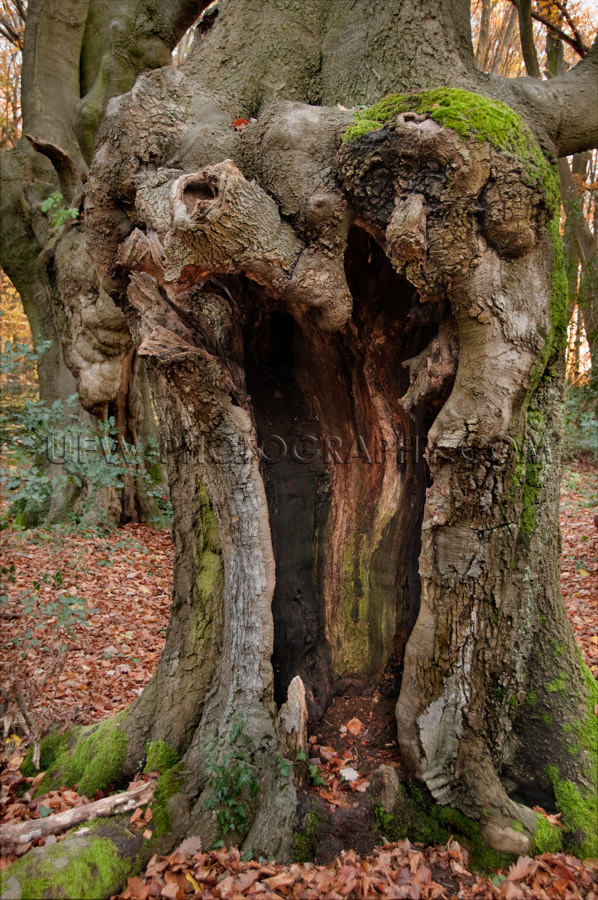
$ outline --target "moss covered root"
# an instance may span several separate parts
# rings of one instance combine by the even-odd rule
[[[33,849],[24,857],[0,872],[0,896],[5,900],[35,900],[67,898],[86,900],[108,897],[118,892],[126,882],[127,878],[139,870],[142,865],[138,854],[143,840],[132,835],[126,828],[115,823],[98,823],[96,827],[73,835],[70,839],[60,843]]]
[[[51,732],[41,741],[40,754],[40,761],[39,770],[36,769],[33,763],[33,747],[30,748],[21,767],[22,774],[26,777],[33,777],[39,771],[48,770],[54,761],[67,746],[68,739],[68,735],[55,732]]]
[[[506,866],[516,858],[512,855],[499,852],[487,846],[483,838],[481,825],[452,807],[442,807],[435,804],[432,798],[425,795],[424,791],[411,781],[400,785],[394,809],[389,813],[380,806],[375,807],[375,817],[380,833],[391,842],[407,838],[411,841],[427,844],[446,844],[452,836],[469,851],[471,868],[477,872],[487,874]]]
[[[98,725],[75,730],[64,736],[51,734],[42,740],[40,756],[40,766],[47,769],[46,775],[38,786],[37,793],[41,794],[62,785],[77,786],[78,792],[92,799],[99,790],[104,790],[110,786],[118,787],[122,782],[121,769],[126,756],[127,746],[127,736],[120,726],[117,717]],[[24,770],[29,774],[35,773],[29,753],[24,763]]]

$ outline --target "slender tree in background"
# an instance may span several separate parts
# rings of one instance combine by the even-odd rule
[[[575,645],[560,593],[558,511],[560,406],[567,321],[567,287],[560,239],[557,158],[591,148],[598,140],[597,45],[575,69],[544,82],[482,73],[475,66],[467,1],[337,3],[333,0],[221,2],[180,67],[166,65],[176,37],[201,9],[202,3],[68,4],[38,0],[29,7],[24,50],[25,143],[3,163],[20,191],[29,172],[31,227],[41,223],[37,174],[51,160],[69,204],[84,202],[84,214],[53,246],[51,267],[64,295],[84,295],[93,259],[100,289],[128,324],[137,356],[146,360],[167,458],[176,550],[171,621],[158,671],[135,703],[116,719],[45,750],[50,780],[100,788],[132,775],[158,740],[182,757],[161,786],[162,849],[186,833],[214,840],[213,772],[225,766],[241,727],[252,783],[234,838],[257,854],[289,857],[300,806],[300,782],[279,762],[304,742],[305,707],[315,724],[338,693],[394,682],[398,739],[405,765],[434,800],[479,822],[487,844],[512,853],[557,846],[560,836],[531,810],[535,804],[562,811],[566,846],[585,856],[595,852],[595,685]],[[114,823],[101,831],[133,865],[156,848]],[[17,881],[44,863],[44,847],[4,873]],[[76,837],[59,851],[82,848]]]
[[[114,416],[121,438],[133,444],[155,434],[146,376],[134,349],[124,316],[97,283],[93,265],[85,248],[82,192],[99,122],[109,97],[132,86],[139,71],[168,62],[170,51],[190,23],[190,15],[177,12],[173,22],[164,14],[165,35],[153,40],[150,17],[134,23],[135,11],[122,12],[89,10],[90,3],[52,6],[2,0],[0,32],[5,40],[1,74],[4,106],[1,134],[0,264],[20,294],[34,340],[46,346],[38,364],[41,399],[49,403],[78,394],[78,413],[82,427],[93,433],[95,420]],[[95,515],[126,521],[149,513],[147,500],[132,478],[127,482],[119,500],[111,490],[96,498]],[[60,519],[77,500],[72,493],[59,490],[52,498],[49,518]],[[122,33],[130,31],[137,41],[131,58],[122,47]],[[22,133],[15,77],[22,65]],[[27,37],[22,38],[27,13]]]
[[[597,155],[584,152],[573,155],[571,163],[564,157],[558,163],[564,219],[564,238],[569,296],[569,315],[570,321],[575,309],[579,310],[576,320],[578,326],[583,326],[589,343],[593,378],[598,376],[598,241],[591,225],[595,220],[595,202],[592,196],[592,167]],[[547,1],[538,4],[539,10],[536,14],[547,28],[545,38],[546,75],[553,77],[566,71],[568,64],[567,57],[573,53],[582,59],[587,55],[588,49],[567,5]],[[520,41],[527,74],[538,79],[541,73],[533,35],[531,3],[527,0],[518,4]],[[567,25],[572,30],[572,39],[563,30]],[[583,197],[589,192],[589,202]]]

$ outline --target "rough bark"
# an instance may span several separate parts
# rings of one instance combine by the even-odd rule
[[[526,852],[538,826],[531,801],[564,809],[572,845],[585,843],[587,833],[566,804],[573,789],[590,808],[589,692],[558,590],[557,441],[563,302],[559,247],[554,241],[557,184],[532,135],[510,120],[521,140],[515,153],[490,132],[486,141],[465,126],[474,97],[452,130],[408,103],[382,127],[340,146],[353,114],[331,105],[375,100],[386,90],[452,84],[512,99],[537,131],[548,88],[509,85],[474,71],[466,3],[433,3],[416,25],[408,25],[409,4],[359,5],[290,3],[223,5],[215,24],[180,69],[164,68],[139,78],[133,90],[110,104],[90,171],[84,212],[88,245],[102,287],[125,313],[137,354],[147,360],[164,440],[175,516],[176,557],[172,615],[163,656],[151,684],[114,726],[127,742],[120,767],[126,776],[144,759],[146,741],[166,741],[184,756],[175,833],[199,832],[206,842],[215,836],[214,812],[207,810],[214,765],[225,766],[234,749],[236,716],[243,717],[243,747],[259,780],[259,796],[248,800],[249,822],[235,838],[255,852],[289,855],[297,801],[296,784],[283,777],[275,755],[289,751],[289,716],[283,702],[301,705],[295,676],[300,675],[313,722],[338,691],[395,678],[399,741],[408,766],[437,799],[480,821],[489,844],[508,851]],[[564,122],[550,115],[540,136],[549,154]],[[565,752],[556,714],[556,699],[566,734],[575,734],[575,752]],[[306,38],[305,53],[288,47],[299,26]],[[232,122],[257,114],[254,122],[237,132]],[[447,47],[457,55],[449,76],[445,69]],[[365,78],[355,81],[357,48]],[[524,715],[532,697],[539,714]]]

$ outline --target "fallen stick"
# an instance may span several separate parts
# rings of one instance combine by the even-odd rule
[[[143,782],[126,792],[109,796],[93,802],[72,808],[68,810],[42,818],[30,820],[13,825],[0,825],[0,845],[9,844],[24,844],[42,837],[63,832],[76,825],[96,818],[129,811],[150,801],[153,796],[154,782]]]

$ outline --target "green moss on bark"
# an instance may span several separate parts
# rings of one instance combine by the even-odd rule
[[[171,819],[169,805],[170,799],[182,791],[184,783],[183,773],[184,765],[180,761],[157,779],[152,808],[152,814],[154,825],[154,837],[158,838],[168,833],[171,827]]]
[[[443,127],[451,129],[463,137],[471,137],[479,141],[487,141],[498,150],[512,154],[523,163],[532,180],[545,184],[551,209],[557,211],[559,204],[559,183],[557,170],[547,162],[529,126],[506,104],[461,89],[438,88],[410,94],[389,95],[366,109],[355,112],[355,123],[346,130],[343,139],[344,143],[358,138],[396,118],[399,114],[410,111],[429,116]]]
[[[567,680],[565,672],[561,672],[556,678],[546,684],[546,690],[550,693],[562,693],[566,690],[567,684]]]
[[[143,772],[148,773],[158,771],[161,776],[178,763],[180,759],[180,755],[171,745],[163,741],[160,740],[156,741],[151,741],[146,744],[146,761]]]
[[[566,345],[568,321],[568,286],[564,250],[560,232],[560,209],[556,205],[556,210],[547,227],[552,240],[554,253],[552,271],[552,284],[549,308],[550,322],[550,329],[541,354],[532,371],[528,393],[528,398],[537,387],[546,369],[547,365],[552,358],[561,356]],[[548,167],[554,171],[554,177],[558,178],[556,167]]]
[[[315,812],[309,811],[303,820],[302,829],[296,832],[294,836],[293,847],[293,859],[298,862],[309,862],[314,860],[321,827],[321,822]]]
[[[36,769],[33,763],[33,748],[30,748],[21,767],[22,774],[27,777],[32,777],[39,771],[47,770],[66,747],[68,739],[68,735],[55,732],[51,732],[42,739],[40,747],[40,762],[39,769]]]
[[[530,155],[529,147],[530,139],[535,143],[532,133],[511,108],[500,102],[461,89],[447,88],[439,88],[410,94],[389,95],[366,109],[355,113],[355,124],[348,128],[344,136],[345,142],[361,136],[371,130],[373,126],[378,128],[405,112],[411,111],[428,115],[443,127],[449,128],[462,136],[472,136],[481,141],[487,141],[500,150],[512,153],[522,159],[527,159]]]
[[[197,591],[197,598],[202,606],[211,600],[220,577],[222,566],[221,546],[217,523],[207,491],[203,485],[199,483],[198,490],[199,509],[198,514],[198,525],[197,554],[198,560],[196,581]]]
[[[552,783],[557,805],[562,814],[562,820],[565,828],[564,839],[565,849],[581,858],[592,857],[598,857],[598,834],[597,797],[594,791],[583,793],[574,782],[559,777],[559,772],[557,766],[548,766],[547,771]]]
[[[546,771],[551,781],[558,809],[562,814],[564,829],[564,845],[566,850],[582,857],[598,857],[598,747],[597,722],[594,710],[598,700],[598,685],[579,653],[579,663],[583,678],[586,710],[585,715],[572,722],[565,722],[562,729],[565,734],[575,734],[576,740],[567,749],[570,754],[579,757],[587,774],[588,788],[577,784],[564,776],[557,765],[549,765]]]
[[[364,659],[368,658],[370,649],[369,628],[370,582],[367,555],[367,546],[363,535],[353,535],[344,548],[341,573],[342,583],[342,604],[343,614],[342,633],[338,657],[340,674],[352,674],[359,671]]]

